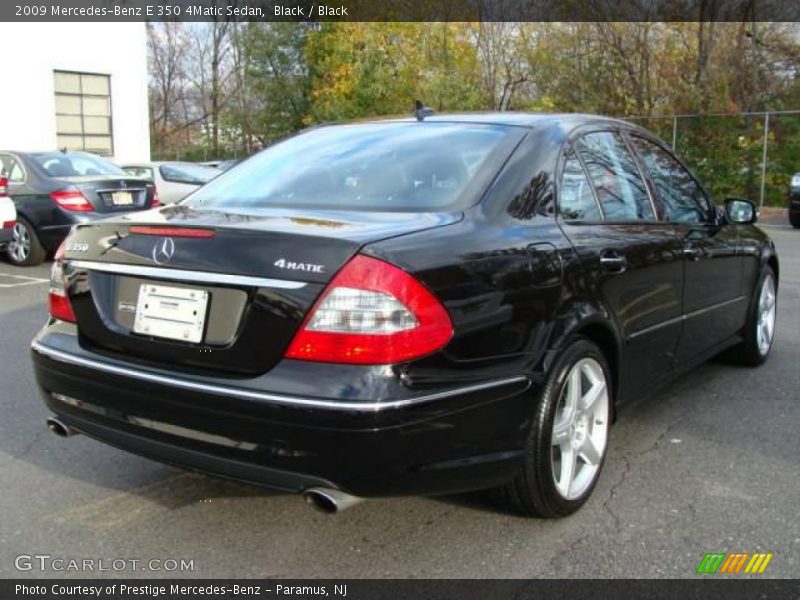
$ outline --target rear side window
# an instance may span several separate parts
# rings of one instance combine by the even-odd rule
[[[216,168],[188,163],[175,163],[160,165],[159,170],[161,177],[164,181],[194,185],[203,185],[220,175],[220,171]]]
[[[16,183],[22,183],[25,179],[25,174],[19,162],[13,160],[13,164],[9,173],[9,181]]]
[[[458,123],[438,123],[425,121],[346,125],[323,127],[303,133],[270,147],[223,174],[187,198],[183,203],[194,206],[256,209],[270,207],[299,207],[346,210],[415,212],[444,209],[474,198],[472,194],[487,178],[487,173],[494,175],[499,167],[498,157],[506,158],[524,132],[512,127]]]
[[[637,220],[655,220],[655,216],[646,186],[636,163],[620,134],[606,131],[587,134],[579,139],[576,146],[585,164],[594,187],[606,221]]]
[[[603,219],[598,206],[591,185],[581,164],[574,152],[570,152],[566,157],[559,194],[558,206],[560,215],[566,220],[581,220],[598,221]]]
[[[0,155],[0,174],[5,175],[10,182],[18,183],[24,181],[25,175],[23,170],[17,159],[10,155]]]
[[[631,136],[632,145],[641,156],[655,188],[656,197],[663,204],[668,220],[679,222],[701,223],[707,220],[708,198],[689,172],[672,156],[665,150],[656,144],[637,136]]]

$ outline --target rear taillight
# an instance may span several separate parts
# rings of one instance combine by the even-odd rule
[[[75,212],[90,212],[94,210],[88,199],[77,189],[65,189],[52,192],[50,194],[51,199],[63,209]]]
[[[159,197],[157,188],[155,186],[153,189],[153,197],[150,206],[152,208],[158,207],[162,206],[162,204]]]
[[[449,314],[441,303],[426,287],[405,271],[381,260],[359,255],[349,262],[332,280],[314,306],[286,352],[286,358],[311,361],[358,364],[391,364],[415,359],[440,349],[449,342],[453,334],[453,326]]]
[[[2,223],[2,229],[8,229],[13,228],[16,223],[16,221],[5,221],[3,222]]]
[[[63,321],[76,322],[76,318],[69,299],[66,288],[66,281],[63,268],[65,248],[65,242],[62,242],[55,254],[53,263],[51,269],[51,273],[49,293],[49,312],[52,317]]]
[[[8,195],[8,178],[3,176],[0,176],[0,197],[7,197]]]

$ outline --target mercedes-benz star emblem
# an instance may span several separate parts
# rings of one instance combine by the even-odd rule
[[[152,251],[152,258],[155,263],[160,265],[169,262],[175,254],[175,245],[172,238],[167,237],[162,239],[155,244]]]

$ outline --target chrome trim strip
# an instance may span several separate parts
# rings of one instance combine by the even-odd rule
[[[170,279],[198,284],[209,283],[255,287],[263,287],[285,289],[299,289],[305,287],[307,283],[294,281],[210,272],[204,271],[194,271],[166,268],[82,260],[68,259],[70,265],[77,268],[119,274],[146,277]]]
[[[259,400],[282,405],[362,412],[378,412],[388,409],[395,409],[434,401],[463,394],[481,391],[514,383],[529,382],[526,376],[515,376],[406,399],[377,402],[343,402],[288,396],[209,384],[172,377],[101,362],[73,355],[44,345],[34,340],[31,344],[32,350],[61,362],[91,368],[109,373],[200,392],[210,393],[253,400]]]
[[[741,296],[699,309],[690,313],[669,319],[660,323],[655,324],[633,333],[626,339],[629,341],[646,334],[667,326],[679,323],[714,310],[743,300],[746,296]]]

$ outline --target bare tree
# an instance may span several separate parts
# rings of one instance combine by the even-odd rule
[[[185,122],[185,115],[179,115],[179,109],[184,103],[186,88],[186,75],[185,68],[189,45],[181,23],[147,23],[149,59],[149,95],[151,128],[156,148],[163,150],[169,145],[171,134]]]
[[[500,22],[482,22],[478,24],[475,42],[482,65],[485,90],[493,110],[507,110],[511,107],[513,95],[518,88],[529,81],[527,65],[517,47],[521,37],[524,33],[520,23]]]
[[[219,155],[222,121],[222,117],[229,100],[234,96],[234,85],[236,80],[233,67],[233,53],[231,47],[231,34],[233,23],[226,20],[216,20],[208,23],[194,24],[192,28],[192,39],[193,51],[190,62],[190,74],[194,95],[193,101],[197,106],[205,132],[210,142],[211,149],[215,156]]]

